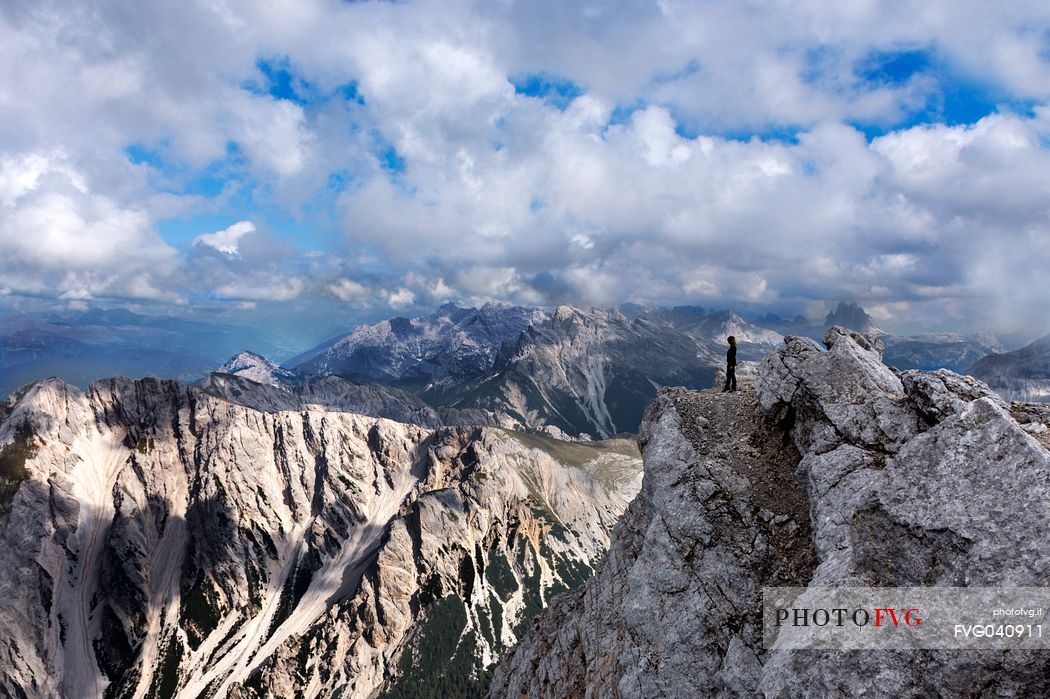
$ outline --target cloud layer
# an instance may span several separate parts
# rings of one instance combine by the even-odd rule
[[[844,297],[863,301],[891,322],[1044,322],[1050,261],[1050,12],[1044,3],[762,3],[364,2],[305,0],[292,3],[193,2],[131,8],[122,3],[7,3],[0,17],[0,285],[7,299],[28,296],[79,301],[103,298],[182,304],[245,304],[313,297],[348,307],[404,309],[452,298],[537,303],[691,303],[818,312],[825,301]]]

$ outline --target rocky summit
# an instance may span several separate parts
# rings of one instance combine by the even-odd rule
[[[532,428],[553,427],[570,435],[607,437],[636,430],[646,407],[656,395],[657,387],[671,385],[708,386],[718,364],[724,364],[724,347],[709,340],[701,342],[662,319],[630,318],[618,311],[588,310],[561,305],[543,322],[532,325],[513,343],[504,344],[491,370],[440,399],[455,408],[472,407],[506,415]],[[434,400],[428,392],[422,396]]]
[[[881,340],[833,326],[821,344],[793,336],[761,362],[753,387],[730,394],[664,389],[647,412],[641,434],[646,469],[642,490],[613,532],[611,548],[595,575],[576,591],[558,597],[496,669],[490,697],[896,696],[1050,696],[1050,656],[1040,651],[869,651],[765,649],[761,629],[761,589],[767,586],[1044,586],[1050,583],[1050,451],[1038,440],[1046,413],[1014,404],[1012,410],[982,382],[944,370],[898,372],[883,365]]]
[[[15,697],[414,697],[483,694],[493,665],[555,593],[578,587],[605,552],[612,527],[641,485],[640,458],[632,441],[573,443],[491,427],[425,427],[318,407],[260,411],[173,381],[113,379],[92,384],[85,393],[54,379],[29,385],[0,408],[0,657],[0,695]]]
[[[334,373],[353,378],[428,384],[448,382],[488,370],[503,342],[513,340],[531,324],[542,321],[547,315],[538,309],[489,303],[479,308],[462,308],[447,302],[429,316],[417,318],[396,317],[370,325],[361,325],[348,334],[334,339],[290,361],[289,365],[302,374],[319,374]]]

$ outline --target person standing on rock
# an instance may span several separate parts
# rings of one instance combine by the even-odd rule
[[[736,363],[736,356],[737,350],[735,336],[728,336],[727,339],[729,346],[727,353],[726,379],[723,391],[724,392],[737,390],[737,385],[735,373]]]

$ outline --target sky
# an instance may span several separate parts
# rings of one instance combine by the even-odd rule
[[[861,302],[883,328],[1050,329],[1050,6],[1045,2],[893,1],[692,2],[432,1],[383,2],[186,0],[142,3],[6,1],[0,5],[0,306],[9,310],[74,309],[97,305],[172,314],[201,314],[322,334],[340,322],[424,311],[448,300],[546,305],[686,304],[819,317],[838,299]]]

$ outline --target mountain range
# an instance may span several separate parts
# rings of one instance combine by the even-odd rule
[[[615,309],[571,309],[586,322],[610,334],[602,340],[600,331],[575,335],[577,357],[570,360],[566,347],[554,352],[553,345],[567,341],[557,335],[572,326],[553,320],[554,311],[492,303],[476,308],[462,308],[449,302],[430,315],[413,318],[399,317],[361,326],[277,364],[271,359],[291,356],[286,345],[262,332],[169,318],[153,318],[123,311],[92,310],[46,317],[10,316],[0,320],[0,391],[7,393],[24,384],[51,374],[83,388],[93,379],[114,375],[151,376],[191,381],[209,372],[252,378],[252,365],[258,365],[256,376],[276,387],[289,388],[318,377],[338,376],[357,385],[378,384],[408,392],[433,410],[482,408],[529,427],[557,429],[571,435],[604,435],[636,430],[642,408],[655,394],[655,386],[677,382],[694,389],[705,385],[724,362],[725,336],[736,335],[742,361],[756,361],[790,335],[820,339],[828,326],[837,323],[858,331],[878,333],[886,347],[886,362],[899,368],[968,370],[984,357],[1005,351],[992,335],[927,334],[901,337],[880,331],[873,319],[858,305],[841,301],[820,324],[799,317],[786,321],[771,313],[748,320],[731,312],[694,307],[649,308],[628,304]],[[609,403],[589,397],[597,387],[594,371],[582,365],[561,367],[558,386],[532,385],[512,366],[544,353],[577,364],[584,355],[598,361],[609,350],[620,358],[669,355],[676,368],[665,374],[637,363],[623,376],[610,376],[612,392]],[[405,413],[388,410],[384,413],[404,420]],[[641,322],[633,331],[621,319]]]
[[[607,437],[637,430],[643,412],[661,386],[709,387],[724,363],[725,336],[737,336],[739,359],[746,369],[783,343],[782,332],[821,338],[824,326],[769,317],[754,323],[732,313],[689,306],[669,308],[579,309],[563,305],[549,313],[539,309],[493,304],[467,309],[448,303],[427,317],[392,319],[360,327],[287,362],[285,369],[253,353],[241,353],[203,382],[209,392],[262,409],[289,409],[312,403],[428,426],[444,424],[493,424],[578,438]],[[882,332],[861,306],[842,302],[825,319],[826,324],[842,321],[878,336],[885,347],[885,362],[902,370],[948,368],[959,372],[1001,347],[993,337],[940,334],[897,336]],[[238,385],[244,378],[271,385],[272,391],[246,390]]]
[[[975,376],[985,381],[1007,399],[1025,402],[1050,402],[1050,334],[1019,349],[1009,352],[991,354],[976,362],[970,371]]]
[[[478,308],[462,308],[447,302],[429,316],[414,318],[397,317],[374,324],[359,326],[349,334],[334,339],[290,360],[287,365],[307,374],[336,374],[351,378],[412,383],[426,383],[469,376],[491,369],[497,351],[504,342],[514,340],[532,324],[542,323],[547,314],[539,309],[490,303]]]
[[[881,339],[835,326],[820,343],[791,336],[758,364],[753,385],[735,394],[660,387],[642,419],[639,440],[565,441],[516,423],[518,429],[470,424],[430,427],[347,410],[381,388],[392,403],[415,396],[395,387],[292,374],[256,355],[239,355],[197,386],[157,380],[108,379],[81,390],[52,378],[26,386],[0,407],[0,587],[6,603],[0,610],[0,692],[13,696],[261,697],[643,696],[709,694],[790,695],[803,686],[867,687],[872,665],[847,654],[807,662],[805,654],[762,646],[756,591],[765,585],[834,586],[860,580],[874,585],[1044,583],[1050,574],[1040,547],[1046,530],[1047,412],[1039,406],[1009,406],[980,381],[946,371],[901,371],[883,365]],[[508,387],[542,365],[567,369],[535,384],[563,391],[601,376],[628,377],[659,357],[626,355],[639,345],[658,346],[672,359],[681,335],[665,321],[561,308],[495,356],[491,382]],[[1007,668],[999,654],[924,656],[923,666],[960,692],[980,677],[1007,677],[1029,694],[1046,690],[1045,662]],[[888,678],[896,695],[917,694],[924,678],[907,668]],[[596,347],[603,351],[589,376],[570,376]],[[670,360],[665,372],[690,370]],[[1022,496],[1020,510],[1001,501]]]
[[[749,594],[761,584],[833,584],[878,571],[863,561],[884,559],[880,542],[895,541],[913,565],[943,572],[943,556],[990,581],[983,558],[959,558],[942,520],[967,541],[1019,551],[1018,580],[1032,582],[1048,573],[1023,545],[1045,529],[1036,506],[1015,524],[994,520],[1002,508],[979,489],[981,473],[960,474],[958,464],[1003,464],[1031,475],[1044,466],[1048,417],[1041,406],[1008,406],[980,381],[941,369],[930,372],[885,366],[892,336],[831,327],[822,345],[721,312],[697,308],[601,310],[559,307],[550,312],[496,305],[470,310],[447,305],[428,317],[385,321],[357,329],[281,366],[254,352],[239,351],[194,385],[154,379],[97,380],[82,390],[54,378],[27,384],[0,406],[0,591],[7,603],[0,609],[0,691],[13,696],[196,697],[395,697],[482,696],[493,682],[491,696],[648,696],[686,691],[790,694],[809,674],[793,654],[767,654],[753,638],[755,620],[722,607],[700,591],[727,580],[733,609],[752,609]],[[970,518],[914,519],[878,492],[912,493],[906,463],[920,463],[925,492],[972,503]],[[736,334],[754,387],[726,396],[706,390],[724,359],[724,334]],[[1045,358],[1046,338],[1021,352],[996,355],[986,371],[1019,378]],[[878,584],[911,584],[927,573],[892,568]],[[866,519],[869,506],[886,509],[888,519]],[[905,675],[899,693],[914,693],[916,679]],[[856,308],[835,315],[866,323]],[[832,677],[847,659],[818,671]],[[854,524],[820,514],[845,512]]]
[[[0,692],[8,696],[119,697],[369,697],[461,696],[484,691],[494,661],[520,636],[553,594],[579,586],[600,559],[616,521],[640,486],[641,463],[634,441],[571,443],[489,427],[423,427],[317,407],[263,413],[172,381],[113,379],[94,383],[84,392],[54,379],[29,385],[0,408],[0,589],[6,603],[0,609]]]
[[[429,316],[412,319],[398,318],[360,327],[288,362],[284,369],[251,352],[239,354],[204,381],[208,391],[238,401],[230,381],[217,375],[228,374],[282,388],[281,393],[297,397],[273,403],[284,408],[305,400],[423,424],[469,424],[483,418],[493,423],[580,437],[607,437],[636,430],[643,411],[660,386],[681,385],[696,388],[710,386],[716,367],[724,363],[725,335],[739,335],[741,359],[757,359],[781,342],[780,334],[751,324],[734,314],[693,308],[660,309],[628,314],[615,310],[557,307],[553,312],[495,304],[467,310],[448,303]],[[400,403],[421,417],[370,405]],[[369,398],[346,399],[349,392],[370,394]],[[261,394],[256,391],[245,393],[257,401]]]

